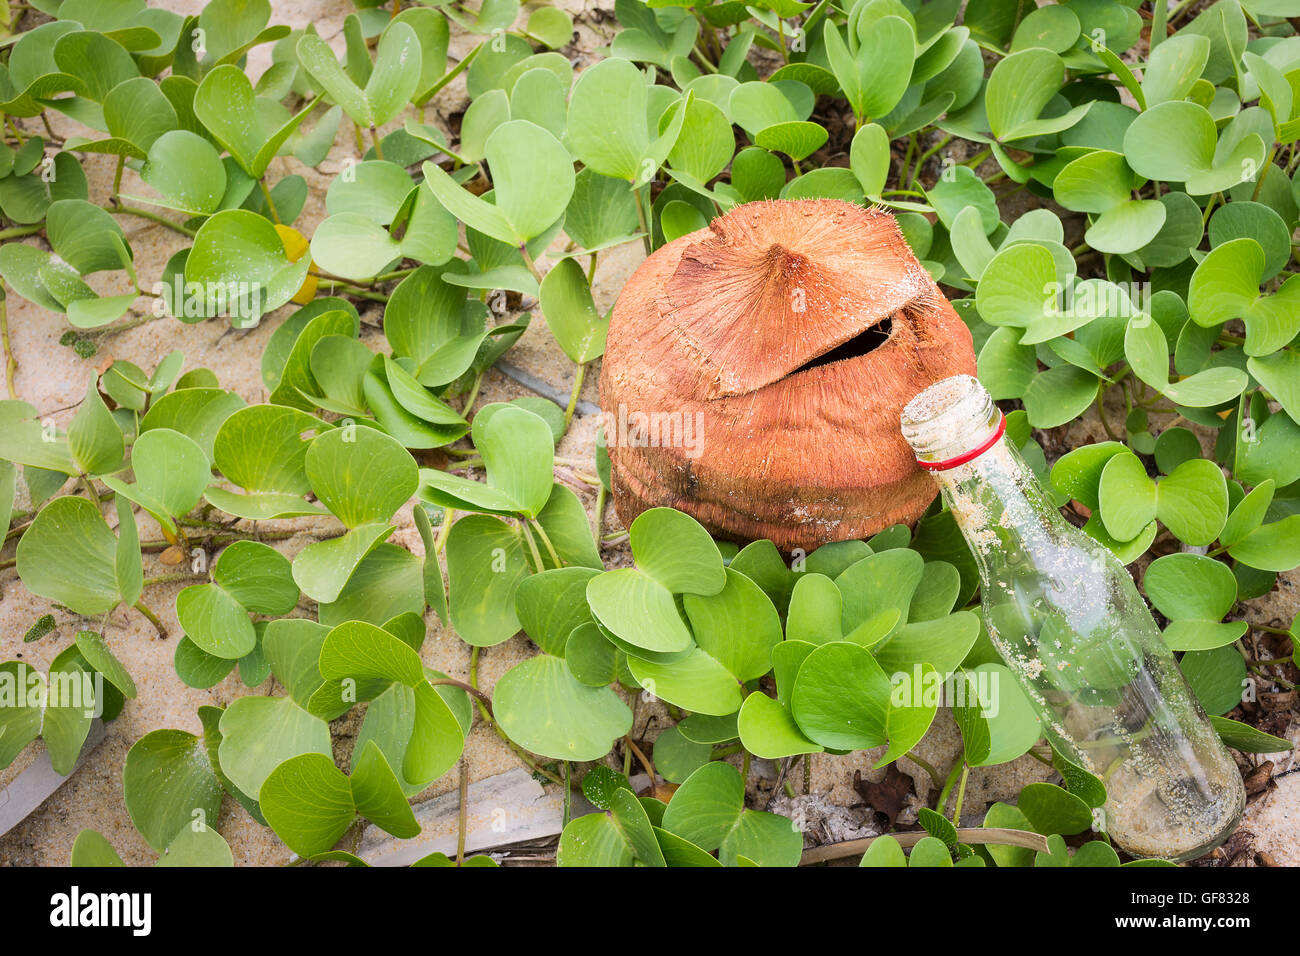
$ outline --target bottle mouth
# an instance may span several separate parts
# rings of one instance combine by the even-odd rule
[[[972,375],[957,375],[936,382],[913,397],[904,408],[900,420],[902,434],[911,446],[920,465],[928,470],[939,471],[962,464],[983,453],[1001,437],[1005,429],[1005,420],[986,389]]]

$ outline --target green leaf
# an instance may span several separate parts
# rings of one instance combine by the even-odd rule
[[[697,647],[690,650],[686,656],[674,659],[669,663],[662,663],[628,654],[628,668],[638,684],[652,694],[684,709],[708,715],[723,716],[735,713],[742,705],[744,697],[739,684],[723,665],[710,655]]]
[[[1261,731],[1249,725],[1223,717],[1211,716],[1209,721],[1228,747],[1248,753],[1275,753],[1294,749],[1294,745],[1289,741]]]
[[[467,191],[434,163],[426,162],[423,167],[427,183],[442,205],[453,215],[478,231],[509,245],[520,246],[541,235],[562,215],[573,193],[575,181],[571,159],[568,152],[550,132],[526,120],[514,120],[501,125],[488,137],[485,150],[487,160],[493,172],[493,202],[489,203]]]
[[[1207,37],[1194,34],[1181,33],[1162,41],[1151,49],[1142,77],[1142,89],[1148,108],[1167,101],[1179,101],[1184,100],[1205,68],[1212,45]]]
[[[126,698],[134,699],[137,693],[135,684],[129,673],[112,652],[102,635],[94,631],[82,630],[76,634],[75,642],[78,650],[94,670],[98,672]]]
[[[765,759],[778,759],[799,754],[821,752],[824,748],[805,737],[787,706],[761,693],[752,693],[746,697],[738,718],[738,730],[742,743],[749,752]]]
[[[1124,152],[1129,165],[1141,176],[1150,179],[1185,183],[1187,192],[1193,195],[1202,195],[1225,190],[1250,177],[1263,164],[1265,147],[1258,134],[1250,133],[1243,137],[1227,156],[1217,156],[1218,139],[1214,119],[1205,107],[1186,101],[1171,101],[1154,105],[1133,120],[1124,135]]]
[[[221,769],[237,787],[251,797],[260,801],[260,790],[272,771],[285,761],[302,754],[320,754],[329,759],[332,753],[329,730],[325,722],[310,714],[288,698],[255,696],[236,699],[223,712],[219,725],[222,739],[219,749]]]
[[[86,616],[100,615],[114,608],[120,601],[115,565],[117,541],[95,506],[84,497],[64,496],[53,500],[42,509],[19,541],[16,556],[17,569],[24,586],[33,593],[52,600]]]
[[[106,838],[96,830],[84,829],[77,834],[72,847],[69,865],[73,867],[125,867],[126,865]]]
[[[889,835],[885,834],[873,840],[862,857],[859,866],[864,867],[907,867],[907,859],[897,839]]]
[[[253,625],[244,606],[217,584],[199,584],[185,588],[176,597],[177,617],[186,634],[200,649],[214,656],[227,659],[239,659],[253,651],[256,644],[256,637]]]
[[[799,670],[790,699],[791,711],[801,731],[818,744],[837,750],[871,749],[887,741],[886,723],[891,687],[888,677],[868,651],[854,644],[834,642],[819,647],[807,656]]]
[[[376,61],[363,90],[358,86],[338,62],[329,46],[315,33],[307,33],[300,38],[295,49],[301,65],[338,105],[359,125],[373,129],[391,120],[416,93],[421,79],[421,46],[415,30],[409,23],[398,21],[390,25],[382,34],[376,53]]]
[[[609,317],[600,315],[595,306],[585,274],[574,259],[568,258],[558,262],[544,278],[540,287],[540,301],[546,322],[557,342],[572,361],[581,364],[602,356],[605,346],[605,339],[609,326]]]
[[[1242,540],[1229,548],[1229,555],[1238,561],[1253,568],[1268,571],[1288,571],[1300,564],[1300,515],[1291,515],[1281,520],[1266,524],[1254,530]]]
[[[1260,295],[1259,288],[1266,270],[1266,260],[1262,246],[1253,238],[1245,237],[1228,241],[1212,250],[1198,265],[1189,285],[1188,308],[1191,318],[1200,326],[1211,327],[1239,317],[1246,325],[1245,353],[1249,356],[1267,356],[1283,347],[1300,332],[1300,321],[1295,308],[1300,301],[1300,284],[1289,280],[1271,295]]]
[[[213,443],[213,455],[216,466],[230,482],[248,491],[242,495],[212,486],[204,493],[208,500],[223,511],[243,517],[260,519],[324,513],[323,509],[301,497],[311,489],[304,466],[307,451],[317,431],[325,427],[323,421],[296,409],[274,405],[252,405],[233,412],[220,426]]]
[[[829,64],[857,119],[883,117],[893,109],[903,97],[910,81],[915,53],[915,36],[912,24],[898,16],[887,15],[874,20],[865,35],[859,38],[856,50],[850,50],[832,21],[828,18],[822,32]]]
[[[89,380],[83,402],[68,427],[68,445],[74,461],[82,472],[88,474],[101,474],[116,470],[122,466],[125,446],[122,433],[99,393],[97,385],[98,379],[92,374]]]
[[[132,448],[132,465],[137,481],[132,486],[114,477],[104,477],[104,481],[112,490],[141,506],[170,531],[175,532],[173,517],[188,514],[198,503],[211,478],[211,465],[203,449],[186,435],[168,428],[155,428],[142,432]]]
[[[1054,834],[1076,834],[1090,828],[1093,821],[1091,808],[1080,798],[1057,786],[1045,783],[1032,783],[1021,790],[1017,806],[1037,832],[1045,835]]]
[[[586,594],[592,613],[602,626],[635,650],[663,655],[682,655],[690,650],[694,642],[690,631],[681,617],[671,591],[638,568],[622,568],[600,574],[587,583]]]
[[[494,714],[507,735],[525,749],[555,759],[582,761],[598,759],[608,752],[614,740],[628,732],[631,726],[631,712],[610,688],[593,688],[582,685],[571,675],[563,660],[545,654],[519,663],[499,679],[493,691]]]
[[[304,462],[305,472],[318,499],[350,529],[370,524],[386,522],[414,494],[419,482],[418,467],[409,453],[395,440],[372,429],[359,428],[354,430],[333,429],[316,438],[307,450]]]
[[[355,816],[355,806],[350,782],[326,753],[305,753],[290,757],[275,767],[265,778],[259,801],[268,823],[284,843],[301,856],[312,856],[330,850],[350,827]]]
[[[612,816],[606,813],[594,813],[575,818],[564,828],[557,848],[556,865],[562,867],[608,867],[631,866],[634,862],[632,851]]]
[[[195,306],[196,315],[178,316],[192,321],[225,314],[236,329],[255,326],[264,314],[286,303],[298,290],[306,276],[310,261],[304,256],[296,262],[289,261],[280,235],[267,219],[246,209],[222,210],[206,220],[197,233],[184,267],[185,283],[198,283],[203,292],[201,300]]]
[[[194,93],[193,108],[195,116],[253,180],[261,179],[274,156],[317,104],[313,101],[278,127],[268,131],[263,124],[264,112],[258,107],[252,84],[242,70],[231,64],[218,66],[205,76]]]
[[[1180,540],[1192,546],[1206,546],[1216,539],[1226,520],[1228,512],[1228,491],[1222,471],[1216,464],[1205,459],[1196,458],[1183,463],[1158,484],[1156,516]]]
[[[736,824],[744,810],[744,784],[737,769],[723,762],[710,762],[696,771],[676,791],[664,814],[663,828],[707,851],[718,849]]]
[[[649,181],[674,148],[690,108],[678,109],[668,126],[652,141],[647,122],[648,94],[645,78],[629,60],[614,57],[600,62],[580,73],[571,93],[568,112],[568,145],[583,164],[600,175],[627,181],[637,186]]]
[[[651,508],[638,515],[629,529],[630,546],[639,569],[670,591],[706,596],[717,594],[728,583],[719,548],[695,519],[684,513],[668,508]]]
[[[1136,537],[1156,515],[1157,501],[1157,486],[1146,474],[1145,468],[1137,457],[1131,453],[1122,453],[1108,460],[1102,470],[1099,487],[1102,520],[1108,533],[1119,541],[1127,541]]]
[[[215,826],[221,806],[222,790],[201,739],[181,730],[164,729],[151,732],[137,740],[128,752],[122,772],[125,803],[133,824],[154,850],[161,852],[191,826]]]
[[[1040,119],[1041,114],[1061,86],[1065,64],[1054,52],[1041,48],[1030,48],[1013,53],[999,61],[990,73],[985,93],[985,103],[990,130],[999,141],[1008,142],[1062,131],[1074,125],[1087,113],[1091,103],[1085,103],[1056,118]]]
[[[1237,706],[1241,702],[1244,683],[1247,675],[1245,661],[1236,646],[1228,645],[1209,650],[1189,651],[1182,656],[1180,666],[1187,681],[1206,712],[1213,716],[1220,716]]]

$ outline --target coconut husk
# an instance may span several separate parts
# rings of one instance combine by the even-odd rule
[[[672,506],[693,515],[716,535],[740,541],[770,537],[780,548],[810,550],[826,542],[866,537],[890,525],[915,522],[935,495],[934,483],[919,469],[899,430],[899,412],[911,397],[940,378],[976,371],[970,333],[911,252],[890,213],[835,200],[779,200],[739,205],[703,229],[664,245],[637,269],[615,304],[603,362],[601,394],[616,510],[626,524],[647,507]]]

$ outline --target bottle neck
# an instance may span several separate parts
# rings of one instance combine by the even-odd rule
[[[954,467],[932,473],[940,484],[945,502],[974,555],[982,575],[987,580],[995,564],[999,567],[1014,566],[1031,561],[1033,552],[1052,544],[1057,537],[1055,532],[1063,520],[1020,455],[1001,436],[986,450],[972,459]]]

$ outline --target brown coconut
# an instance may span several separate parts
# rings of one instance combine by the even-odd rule
[[[836,200],[777,200],[740,205],[702,229],[666,244],[644,262],[627,283],[614,308],[599,384],[615,506],[625,526],[648,507],[669,506],[691,514],[716,536],[740,541],[769,538],[785,551],[868,536],[895,523],[913,524],[936,495],[933,481],[919,469],[899,429],[899,411],[918,391],[950,375],[976,372],[971,334],[906,244],[891,214]]]

